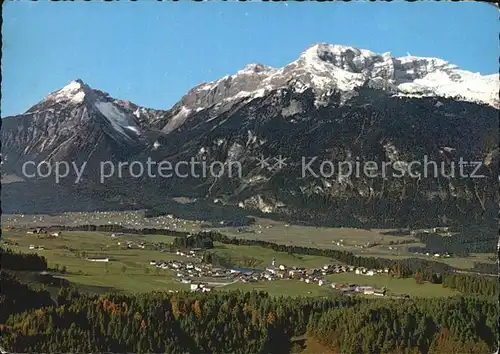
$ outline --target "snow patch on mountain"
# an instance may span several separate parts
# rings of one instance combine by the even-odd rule
[[[128,116],[112,103],[103,101],[96,101],[94,104],[97,109],[109,122],[113,128],[124,136],[128,138],[130,137],[126,130],[131,131],[140,136],[140,132],[139,128],[132,118]]]
[[[483,76],[478,73],[473,73],[462,70],[456,69],[450,72],[442,71],[431,72],[423,77],[408,83],[401,83],[398,87],[402,95],[418,93],[422,96],[436,96],[463,99],[467,101],[480,102],[486,103],[498,107],[498,75],[493,75]],[[491,89],[497,88],[496,92]]]

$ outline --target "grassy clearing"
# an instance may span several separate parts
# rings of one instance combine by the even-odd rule
[[[233,284],[220,288],[223,290],[235,290],[250,291],[254,290],[259,291],[265,291],[274,296],[328,296],[333,294],[333,290],[328,287],[321,287],[315,284],[307,284],[307,283],[295,280],[279,280],[277,281],[265,281],[253,283],[241,283],[241,282]]]

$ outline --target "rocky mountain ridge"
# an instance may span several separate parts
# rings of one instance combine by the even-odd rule
[[[75,196],[70,203],[73,211],[80,199],[86,201],[82,208],[95,207],[108,208],[122,206],[163,209],[166,198],[182,195],[269,214],[278,214],[301,220],[328,220],[338,224],[436,223],[444,218],[459,221],[465,217],[477,220],[490,214],[499,199],[496,184],[498,92],[498,75],[483,76],[464,71],[440,59],[408,57],[394,58],[388,53],[381,55],[351,47],[320,44],[309,48],[295,61],[278,70],[258,63],[249,65],[234,75],[196,86],[168,111],[154,110],[116,99],[77,80],[50,95],[22,115],[2,119],[2,173],[20,175],[20,167],[26,160],[75,161],[95,166],[87,170],[95,172],[101,161],[169,161],[173,163],[193,159],[208,163],[219,161],[226,166],[233,160],[242,165],[242,175],[236,178],[227,176],[156,179],[141,177],[110,178],[104,185],[90,175],[80,185],[53,186],[47,181],[23,181],[39,195],[39,200],[50,200],[56,187]],[[408,164],[425,156],[447,164],[461,157],[467,161],[480,161],[485,178],[478,180],[445,177],[419,179],[407,177],[392,179],[362,176],[341,176],[337,171],[330,176],[301,178],[301,159],[314,157],[334,163],[375,161]],[[16,200],[14,190],[29,190],[22,182],[8,183],[4,205],[15,211],[45,209],[44,205]],[[288,159],[283,169],[270,170],[257,164],[262,156],[273,158],[282,155]],[[60,209],[65,211],[64,198],[59,198]]]

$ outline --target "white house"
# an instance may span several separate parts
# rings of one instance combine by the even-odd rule
[[[327,283],[327,281],[322,279],[318,281],[318,285],[321,286],[326,285]]]
[[[372,276],[376,273],[372,270],[370,270],[366,272],[366,275],[368,276]]]
[[[34,245],[30,245],[29,248],[30,249],[35,249],[35,246]]]
[[[150,261],[150,265],[156,265],[156,261],[152,260],[154,261]]]
[[[60,236],[61,232],[55,232],[51,233],[51,236],[57,237]]]
[[[97,262],[109,262],[109,258],[87,258],[88,261]]]
[[[267,267],[266,270],[268,272],[274,274],[276,273],[276,269],[275,268],[271,266],[272,267]]]

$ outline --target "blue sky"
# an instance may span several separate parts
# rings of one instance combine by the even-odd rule
[[[137,104],[154,108],[168,109],[191,88],[202,82],[215,80],[225,75],[234,73],[249,63],[258,62],[273,66],[282,66],[294,60],[311,44],[319,42],[348,45],[381,53],[390,51],[396,56],[413,55],[443,58],[465,69],[486,74],[498,73],[499,42],[498,10],[488,4],[474,3],[401,2],[383,3],[292,3],[176,2],[136,1],[104,2],[33,2],[25,1],[4,3],[3,16],[2,117],[22,113],[49,93],[64,86],[73,79],[80,78],[92,87],[108,92],[114,97],[130,100]]]

